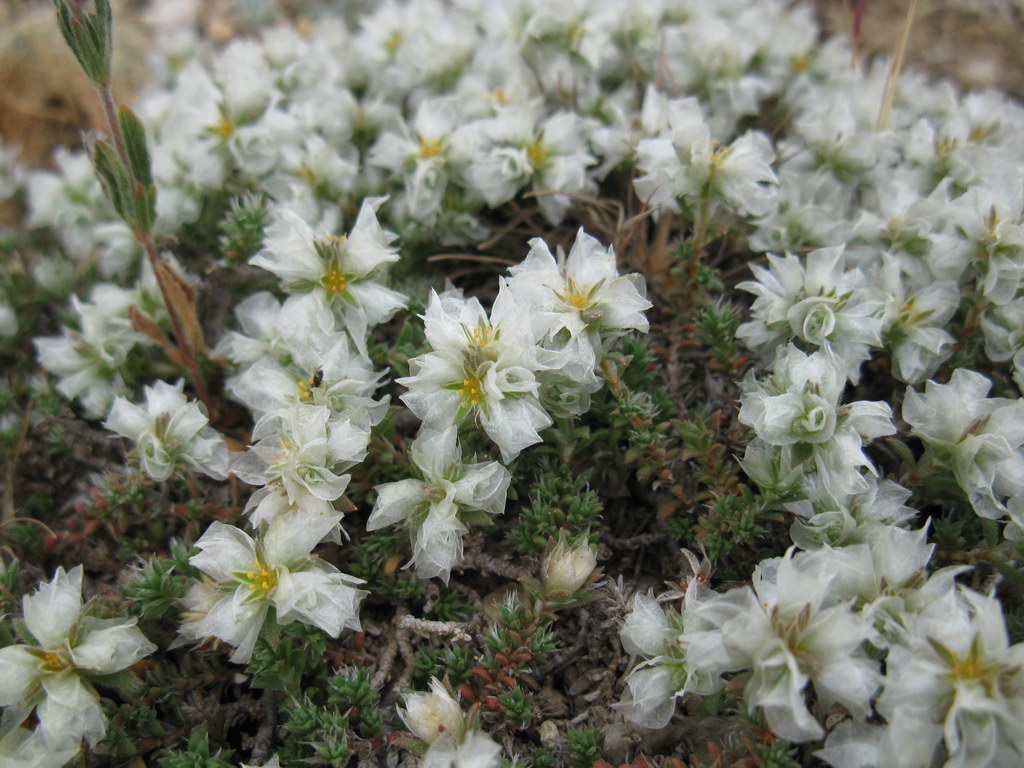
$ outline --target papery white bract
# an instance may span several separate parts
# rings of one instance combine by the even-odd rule
[[[165,481],[177,470],[187,466],[219,480],[227,479],[230,458],[225,441],[208,425],[209,420],[196,401],[189,401],[183,393],[184,382],[180,381],[174,386],[161,381],[145,389],[146,406],[140,407],[123,398],[116,399],[105,424],[108,429],[135,442],[141,467],[150,477],[159,482]]]
[[[420,578],[440,577],[447,583],[451,569],[462,561],[462,537],[468,530],[464,520],[472,513],[496,515],[504,512],[506,493],[512,477],[507,469],[497,462],[463,463],[455,424],[439,431],[424,429],[413,443],[410,452],[412,460],[423,476],[423,481],[408,479],[377,486],[378,497],[366,526],[371,532],[389,525],[402,524],[408,528],[413,546],[412,561]]]
[[[546,351],[545,362],[569,381],[584,384],[597,383],[596,369],[607,342],[631,330],[647,332],[648,322],[644,312],[653,305],[646,299],[644,278],[637,274],[619,276],[614,250],[603,246],[581,229],[568,256],[560,253],[557,263],[543,239],[532,239],[530,252],[521,264],[510,269],[509,287],[517,300],[533,307],[531,317],[534,333]]]
[[[1024,453],[1020,450],[1024,442],[1024,401],[986,397],[992,384],[989,379],[973,371],[957,368],[947,385],[928,380],[923,394],[908,387],[902,417],[911,425],[913,434],[922,440],[934,460],[951,468],[956,479],[977,514],[988,519],[998,519],[1006,514],[1005,498],[1024,492]]]
[[[440,430],[468,418],[474,418],[501,450],[503,460],[510,461],[524,448],[542,440],[537,432],[553,422],[539,402],[539,383],[535,374],[544,367],[538,359],[539,350],[533,336],[526,307],[517,303],[504,281],[489,318],[476,299],[442,298],[433,292],[424,319],[425,333],[433,351],[409,361],[412,375],[396,380],[411,390],[402,396],[404,403],[421,419],[427,429]]]
[[[339,571],[310,551],[335,530],[342,514],[298,509],[274,518],[257,541],[234,526],[214,522],[196,543],[200,551],[189,562],[209,577],[211,583],[200,582],[192,587],[185,601],[192,613],[180,630],[186,639],[193,640],[214,637],[236,647],[230,660],[244,664],[250,657],[270,607],[274,606],[277,623],[283,624],[298,621],[316,626],[336,638],[343,629],[359,629],[358,607],[367,592],[355,587],[363,581]]]
[[[375,282],[386,265],[399,259],[396,250],[390,245],[395,236],[381,228],[375,214],[384,198],[366,198],[355,223],[346,238],[317,233],[293,211],[282,209],[278,222],[271,227],[265,249],[250,262],[277,275],[286,289],[293,293],[312,293],[338,315],[359,351],[365,354],[368,329],[388,319],[406,304],[404,296]]]
[[[460,739],[465,729],[465,718],[458,702],[435,677],[430,679],[430,692],[426,694],[413,692],[404,694],[404,709],[398,709],[399,715],[406,727],[427,744],[431,744],[444,734],[454,739]]]
[[[421,768],[499,768],[501,764],[501,747],[486,734],[477,730],[471,730],[460,738],[444,735],[432,742],[420,763]]]
[[[83,568],[79,565],[68,572],[58,567],[53,579],[23,599],[24,621],[35,643],[11,645],[0,649],[0,705],[9,708],[4,717],[20,723],[33,710],[39,722],[34,737],[25,737],[24,750],[40,739],[47,749],[59,753],[71,749],[75,751],[83,738],[94,746],[106,733],[106,722],[98,696],[87,680],[90,675],[101,676],[126,669],[157,649],[136,626],[136,619],[98,619],[83,615],[82,592]]]
[[[283,422],[281,432],[273,431],[236,459],[231,471],[246,483],[266,487],[252,496],[246,510],[258,508],[272,488],[280,486],[290,505],[326,508],[324,503],[337,500],[344,492],[351,476],[342,473],[364,457],[369,439],[368,425],[357,424],[348,419],[332,420],[330,409],[325,406],[295,405],[287,414],[289,418]]]

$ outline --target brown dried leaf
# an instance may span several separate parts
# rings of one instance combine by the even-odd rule
[[[158,324],[134,306],[130,306],[128,310],[128,316],[131,321],[133,329],[145,335],[166,350],[173,348],[173,346]]]
[[[196,304],[197,292],[194,286],[178,274],[176,270],[164,262],[157,260],[154,264],[157,278],[165,298],[168,303],[167,309],[172,319],[172,326],[185,337],[177,340],[180,347],[196,353],[203,348],[202,332],[196,312]]]

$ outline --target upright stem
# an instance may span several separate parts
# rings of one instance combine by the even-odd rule
[[[910,0],[907,12],[901,32],[886,78],[882,100],[876,122],[875,131],[882,131],[887,127],[894,102],[900,74],[908,45],[910,33],[918,5],[918,0]]]
[[[115,147],[121,160],[126,168],[131,168],[126,146],[117,115],[117,109],[110,83],[97,85],[96,88]]]
[[[198,353],[183,325],[176,306],[168,292],[166,284],[158,267],[161,260],[151,231],[132,232],[143,248],[154,272],[178,347],[182,353],[189,376],[195,388],[197,397],[207,408],[212,417],[214,413],[213,403],[209,396],[199,364]],[[96,87],[114,145],[119,156],[126,169],[131,168],[124,137],[117,115],[117,109],[110,83],[105,83]]]

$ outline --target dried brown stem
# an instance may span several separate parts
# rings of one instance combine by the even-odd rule
[[[410,615],[402,615],[398,621],[398,628],[405,630],[409,630],[423,636],[452,636],[456,641],[469,642],[473,637],[468,633],[476,628],[471,623],[463,622],[448,622],[428,620],[416,618]]]

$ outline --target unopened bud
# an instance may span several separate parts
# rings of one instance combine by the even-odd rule
[[[407,728],[426,743],[432,743],[443,734],[448,734],[457,740],[461,738],[465,725],[463,713],[459,704],[436,678],[432,678],[430,683],[431,689],[430,693],[409,693],[405,695],[405,709],[399,709],[399,714]]]
[[[584,536],[578,545],[570,549],[565,540],[560,538],[553,550],[546,556],[541,567],[541,576],[545,594],[550,595],[560,594],[571,595],[576,593],[587,581],[597,564],[596,553]]]

